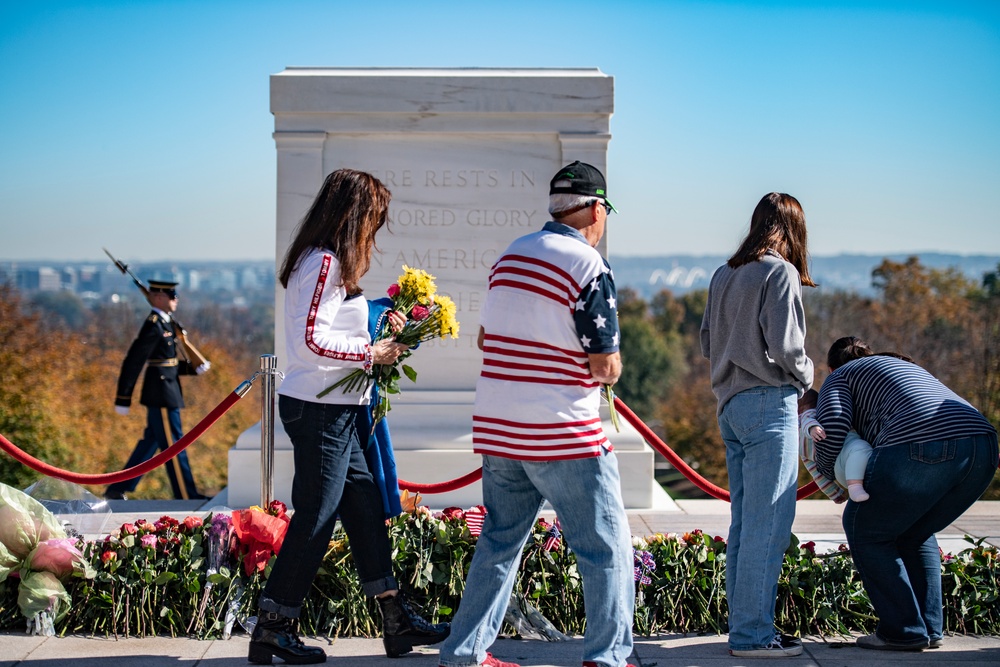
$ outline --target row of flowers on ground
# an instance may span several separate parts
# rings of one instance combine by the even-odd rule
[[[284,505],[214,513],[203,520],[195,516],[126,523],[102,540],[86,541],[69,537],[43,506],[17,491],[0,485],[0,629],[28,628],[28,632],[73,633],[122,636],[183,635],[217,639],[247,626],[289,520]],[[634,540],[637,606],[634,624],[637,634],[726,632],[725,540],[696,530],[686,534],[659,534]],[[459,603],[483,515],[481,506],[467,512],[455,507],[438,514],[417,506],[389,522],[396,569],[427,617],[436,622],[449,619]],[[779,584],[776,623],[784,633],[829,635],[872,631],[876,619],[846,548],[829,554],[815,554],[814,544],[792,540]],[[584,627],[582,584],[573,553],[554,525],[540,518],[523,554],[507,632],[526,634],[520,610],[552,629],[541,637],[580,634]],[[361,594],[347,536],[336,532],[303,610],[302,629],[308,634],[335,636],[379,636],[378,608]],[[996,547],[971,539],[969,549],[943,558],[942,571],[947,631],[1000,635],[1000,570]]]

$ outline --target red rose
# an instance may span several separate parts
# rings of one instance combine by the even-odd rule
[[[282,501],[275,499],[268,506],[268,514],[279,518],[284,517],[287,513],[287,506]]]
[[[392,298],[394,298],[400,294],[400,288],[398,284],[391,284],[387,291],[387,295]]]
[[[109,550],[105,551],[101,554],[101,559],[103,563],[107,564],[109,562],[117,560],[117,552]]]
[[[130,523],[126,523],[121,526],[120,532],[124,535],[133,535],[137,534],[138,530],[134,524]]]
[[[418,304],[413,307],[410,314],[413,320],[420,321],[426,319],[429,315],[430,311],[427,307]]]
[[[460,519],[464,518],[465,512],[461,508],[457,507],[449,507],[442,510],[441,515],[441,520],[451,520]]]

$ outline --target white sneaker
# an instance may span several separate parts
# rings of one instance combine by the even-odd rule
[[[797,638],[782,634],[776,634],[769,645],[763,647],[747,649],[730,649],[729,654],[736,657],[760,658],[783,657],[799,656],[803,650],[801,641]]]

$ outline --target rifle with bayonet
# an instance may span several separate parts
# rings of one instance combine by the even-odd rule
[[[197,368],[210,363],[207,359],[188,339],[187,332],[181,323],[175,318],[171,316],[171,321],[176,338],[180,344],[179,348],[182,355],[193,367]],[[121,273],[130,277],[136,286],[148,301],[150,296],[149,287],[131,271],[128,265],[111,254],[106,248],[102,248]]]

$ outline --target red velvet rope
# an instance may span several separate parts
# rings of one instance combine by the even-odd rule
[[[715,498],[729,502],[731,497],[728,491],[710,482],[700,475],[689,466],[674,452],[617,397],[615,397],[615,406],[617,410],[642,436],[646,442],[662,455],[679,471],[699,488]],[[797,490],[797,499],[801,500],[815,493],[818,489],[816,482],[812,481]]]
[[[174,444],[145,462],[119,472],[99,474],[88,474],[76,473],[58,468],[34,458],[8,441],[4,436],[0,435],[0,447],[14,458],[23,464],[50,477],[81,484],[106,484],[128,480],[153,470],[178,454],[196,440],[243,396],[235,390],[195,426]]]
[[[31,456],[0,435],[0,448],[25,465],[48,476],[71,482],[85,484],[106,484],[128,480],[151,471],[172,458],[196,440],[243,396],[235,390],[231,394],[172,446],[143,463],[118,472],[99,474],[86,474],[70,472],[47,464]],[[662,455],[678,470],[699,488],[714,497],[728,502],[730,498],[728,491],[708,481],[689,466],[674,452],[616,396],[615,405],[617,410],[640,434],[646,442]],[[418,493],[431,494],[451,492],[482,479],[482,467],[454,479],[439,483],[421,484],[399,480],[398,485],[400,489]],[[797,499],[806,498],[817,491],[817,483],[811,482],[797,490]]]
[[[696,472],[674,452],[625,405],[617,396],[614,402],[617,410],[640,434],[648,444],[661,454],[678,470],[698,487],[715,498],[729,502],[730,496],[728,491],[710,482]],[[482,467],[453,480],[435,484],[416,484],[402,480],[398,481],[399,489],[426,494],[444,493],[458,489],[481,479],[482,475]],[[797,499],[804,499],[819,490],[815,482],[811,482],[797,490]]]
[[[480,480],[482,476],[482,469],[481,467],[458,478],[441,483],[421,484],[398,480],[398,485],[401,490],[426,494],[431,494],[449,492],[468,485]]]

